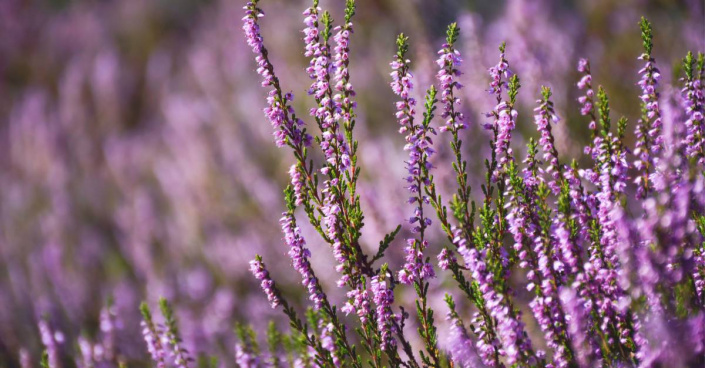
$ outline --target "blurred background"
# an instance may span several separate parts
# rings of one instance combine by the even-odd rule
[[[263,327],[270,318],[282,322],[279,311],[270,309],[246,263],[260,252],[288,298],[304,306],[305,297],[287,257],[278,223],[283,207],[282,193],[292,160],[287,149],[275,149],[269,123],[263,117],[265,90],[260,87],[252,54],[245,43],[241,26],[243,0],[0,0],[0,367],[17,367],[22,354],[36,363],[43,344],[38,322],[48,326],[69,367],[77,341],[100,341],[132,366],[146,366],[147,351],[140,337],[138,304],[144,300],[155,306],[160,295],[169,298],[175,305],[186,347],[195,355],[218,355],[225,366],[233,366],[234,323],[244,320]],[[363,242],[372,253],[383,236],[410,216],[403,188],[403,138],[397,133],[389,75],[396,33],[409,34],[418,92],[434,82],[436,54],[448,23],[458,21],[461,31],[463,106],[472,123],[467,135],[472,184],[484,179],[480,167],[489,147],[480,125],[494,105],[487,93],[487,69],[498,62],[497,45],[506,40],[510,66],[522,79],[519,132],[513,147],[522,153],[522,137],[536,136],[531,113],[541,85],[551,85],[561,122],[556,129],[559,150],[566,156],[580,158],[588,138],[587,119],[579,115],[576,66],[580,56],[591,59],[595,85],[604,85],[611,99],[613,113],[636,121],[639,113],[637,86],[641,47],[637,22],[642,14],[650,18],[655,30],[655,57],[664,77],[660,90],[665,94],[676,92],[668,85],[677,79],[677,64],[687,50],[705,51],[705,14],[702,0],[510,0],[482,1],[359,0],[352,46],[352,82],[358,93],[358,130],[363,181],[360,188],[366,214]],[[311,106],[303,53],[301,12],[311,4],[306,0],[261,0],[267,16],[261,21],[263,35],[284,88],[297,94],[295,107],[303,117]],[[303,227],[321,280],[335,280],[331,253],[310,228]],[[443,136],[437,140],[440,153],[435,160],[441,182],[450,181],[447,142]],[[344,0],[322,0],[320,5],[342,20]],[[392,245],[389,262],[394,266],[402,263],[403,235]],[[445,244],[440,235],[431,247],[432,255]],[[342,299],[332,282],[328,285],[336,301]],[[436,291],[445,283],[442,276],[432,283]],[[397,295],[410,306],[414,296]],[[432,304],[445,312],[440,296]]]

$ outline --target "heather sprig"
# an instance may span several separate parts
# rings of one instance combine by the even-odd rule
[[[143,318],[141,322],[142,332],[148,351],[150,354],[152,359],[158,368],[166,368],[166,348],[162,345],[161,332],[160,328],[154,323],[150,309],[146,302],[140,304],[140,311]]]
[[[656,87],[661,77],[660,71],[655,65],[655,61],[651,53],[653,46],[653,37],[651,25],[643,16],[640,22],[641,34],[645,52],[639,57],[647,63],[639,72],[642,76],[638,84],[641,89],[642,115],[637,124],[636,131],[637,142],[634,151],[637,158],[633,166],[640,172],[635,181],[638,187],[637,196],[644,198],[653,188],[651,176],[656,165],[657,155],[663,149],[663,138],[661,134],[662,121],[659,105],[659,95],[656,91]]]
[[[189,355],[187,350],[183,347],[177,321],[173,310],[169,302],[164,298],[160,298],[159,305],[161,312],[165,320],[165,326],[162,332],[163,332],[164,339],[171,347],[170,352],[177,367],[182,368],[187,368],[192,359]]]
[[[578,71],[583,74],[583,75],[577,85],[580,90],[585,90],[585,95],[581,96],[578,100],[581,105],[580,114],[589,116],[591,119],[588,126],[591,134],[589,144],[585,148],[585,154],[591,154],[595,139],[597,136],[597,117],[595,111],[594,91],[592,87],[592,77],[590,69],[590,62],[586,59],[580,59],[578,66]]]
[[[692,158],[702,166],[705,165],[705,86],[703,82],[705,79],[705,58],[702,53],[698,53],[697,59],[692,52],[688,52],[683,61],[683,68],[685,76],[682,80],[685,86],[682,90],[683,98],[682,103],[688,119],[685,123],[687,131],[685,140],[686,148],[686,155]]]
[[[462,74],[459,69],[462,62],[461,56],[455,45],[460,32],[457,23],[451,23],[447,29],[445,42],[438,52],[439,58],[435,61],[440,69],[436,75],[439,82],[439,89],[441,93],[440,100],[443,106],[441,117],[445,120],[445,124],[438,129],[442,132],[448,131],[452,134],[451,145],[455,160],[452,164],[453,169],[456,174],[457,191],[452,200],[451,207],[456,218],[459,222],[459,227],[469,236],[471,225],[470,201],[471,189],[467,179],[467,163],[462,154],[462,140],[459,133],[468,128],[465,115],[460,110],[460,99],[457,92],[464,87],[458,80]]]
[[[552,93],[550,88],[545,86],[541,88],[542,99],[537,101],[540,105],[533,110],[536,112],[534,119],[541,136],[539,142],[543,150],[543,159],[548,165],[546,172],[550,177],[548,185],[555,196],[560,192],[562,177],[562,170],[558,158],[558,153],[555,146],[555,141],[552,132],[551,124],[557,123],[559,119],[555,112],[553,103],[550,99]]]
[[[446,318],[450,324],[450,335],[448,341],[449,358],[456,364],[461,367],[483,367],[483,363],[474,348],[472,340],[469,335],[461,318],[457,312],[455,302],[451,295],[446,294],[444,299],[449,310]]]
[[[437,345],[436,328],[433,321],[433,311],[428,308],[427,302],[429,284],[427,280],[435,277],[435,272],[424,252],[429,245],[425,237],[426,228],[433,223],[424,213],[424,205],[431,203],[425,189],[431,184],[430,170],[432,166],[430,159],[434,153],[432,137],[436,132],[430,125],[435,103],[436,90],[433,86],[428,90],[426,100],[426,111],[421,124],[415,124],[414,117],[416,101],[409,96],[413,87],[406,53],[408,49],[408,39],[402,34],[397,39],[397,53],[392,64],[393,90],[403,99],[397,103],[397,117],[401,126],[400,132],[406,133],[404,150],[409,151],[409,158],[406,165],[408,175],[405,179],[410,193],[409,203],[414,206],[413,215],[409,220],[413,233],[417,234],[415,238],[407,238],[405,264],[398,274],[398,278],[401,284],[413,284],[417,294],[416,307],[418,317],[421,323],[419,334],[424,339],[427,355],[421,352],[421,359],[426,365],[438,367],[440,363],[439,351]],[[448,43],[457,37],[457,31],[449,30]]]

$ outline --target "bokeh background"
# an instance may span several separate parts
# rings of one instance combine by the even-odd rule
[[[194,354],[218,355],[225,366],[233,366],[234,323],[243,320],[262,327],[270,318],[282,322],[278,312],[271,309],[248,271],[247,262],[260,252],[291,300],[306,300],[296,274],[289,266],[277,221],[284,207],[281,194],[292,159],[286,150],[277,150],[262,111],[265,91],[259,86],[252,55],[244,41],[241,25],[243,0],[0,0],[0,367],[18,367],[21,351],[36,361],[42,348],[38,321],[48,322],[70,368],[76,340],[99,341],[109,332],[117,353],[133,366],[145,366],[147,353],[140,336],[138,304],[145,299],[154,307],[160,295],[169,298],[176,308],[186,346]],[[436,54],[448,23],[457,21],[461,29],[463,104],[472,124],[467,136],[473,184],[483,180],[479,170],[488,150],[487,137],[480,127],[493,103],[487,92],[487,69],[498,61],[497,45],[507,40],[509,63],[521,78],[519,138],[535,136],[531,112],[541,84],[553,87],[557,111],[563,119],[557,128],[558,148],[564,155],[581,159],[587,137],[587,120],[578,114],[575,65],[580,57],[590,58],[596,83],[606,86],[614,113],[636,121],[639,111],[636,87],[641,49],[637,21],[644,14],[655,27],[655,57],[664,77],[661,92],[668,94],[679,68],[673,67],[688,50],[705,51],[705,14],[702,0],[507,0],[481,1],[359,0],[352,46],[352,82],[358,92],[358,130],[363,176],[360,189],[366,214],[363,242],[371,252],[383,236],[409,217],[403,189],[403,144],[394,119],[388,64],[394,52],[395,35],[401,31],[409,35],[418,91],[434,81]],[[304,97],[308,82],[304,69],[301,13],[310,2],[297,0],[261,0],[266,14],[261,28],[283,86],[297,95],[296,107],[303,116],[312,103]],[[331,252],[305,227],[316,270],[323,280],[335,280]],[[438,178],[449,181],[446,140],[439,138]],[[341,20],[344,0],[322,0],[321,5]],[[392,246],[389,263],[401,264],[402,236]],[[101,325],[101,314],[110,314],[113,326]],[[443,246],[442,236],[431,247],[433,253]],[[442,276],[433,282],[434,291],[443,287]],[[442,298],[436,297],[433,303],[443,311]],[[411,305],[412,296],[397,295]],[[334,299],[341,296],[329,283]]]

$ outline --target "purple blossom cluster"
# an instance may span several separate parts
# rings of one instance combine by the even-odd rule
[[[459,111],[457,106],[460,105],[460,98],[456,96],[456,92],[464,87],[457,79],[462,74],[458,68],[461,66],[462,60],[460,53],[450,41],[443,44],[441,49],[437,52],[439,56],[436,63],[440,69],[437,74],[443,107],[442,118],[446,119],[446,124],[438,129],[444,131],[458,132],[456,131],[467,129],[467,125],[463,113]]]
[[[396,341],[393,335],[396,332],[395,317],[391,310],[394,303],[394,297],[393,290],[389,288],[386,281],[381,274],[371,279],[371,287],[374,301],[376,305],[377,323],[380,332],[381,344],[380,346],[381,350],[386,351],[396,347]]]
[[[274,281],[270,277],[269,273],[261,259],[256,259],[251,261],[250,262],[250,270],[253,274],[255,278],[261,282],[260,284],[268,299],[272,308],[276,308],[281,303],[276,291],[274,287]]]
[[[309,298],[313,304],[316,310],[323,308],[324,298],[318,280],[312,270],[309,259],[311,255],[299,228],[296,223],[293,214],[286,212],[280,220],[281,227],[285,237],[285,241],[290,248],[288,254],[292,261],[293,266],[302,278],[302,283],[307,289],[309,294]]]

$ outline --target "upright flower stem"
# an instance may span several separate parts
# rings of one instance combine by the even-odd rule
[[[394,60],[391,64],[394,71],[392,73],[393,80],[391,84],[394,92],[401,97],[401,101],[397,102],[397,117],[401,126],[400,132],[407,133],[405,150],[409,151],[409,159],[406,163],[408,175],[406,179],[411,196],[408,202],[414,205],[414,214],[409,221],[413,227],[412,232],[418,234],[416,238],[407,238],[406,262],[398,277],[402,284],[413,284],[417,294],[416,308],[421,324],[419,331],[424,341],[428,357],[421,351],[421,359],[425,365],[438,367],[440,363],[436,332],[433,317],[433,311],[427,306],[427,296],[429,284],[426,280],[435,276],[433,269],[423,252],[427,247],[425,236],[426,228],[431,225],[431,220],[424,215],[424,205],[431,201],[425,194],[424,188],[432,183],[429,172],[432,166],[429,161],[434,152],[431,135],[436,133],[430,125],[436,99],[436,89],[432,86],[428,91],[426,98],[426,110],[422,124],[414,124],[416,101],[410,95],[413,87],[409,64],[406,55],[408,48],[408,38],[401,34],[397,39],[398,50]]]
[[[656,91],[656,86],[661,77],[660,71],[655,65],[655,61],[651,54],[653,46],[653,37],[651,25],[643,16],[640,23],[644,52],[639,58],[647,63],[640,71],[642,77],[638,84],[641,88],[642,115],[638,122],[636,131],[637,141],[634,153],[637,157],[634,166],[640,173],[636,180],[637,186],[637,196],[644,199],[653,188],[651,175],[656,165],[656,157],[663,148],[663,138],[661,134],[661,114],[658,101],[659,95]]]

